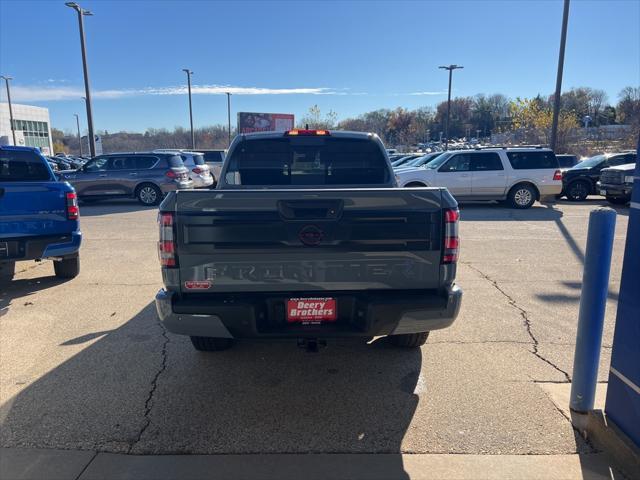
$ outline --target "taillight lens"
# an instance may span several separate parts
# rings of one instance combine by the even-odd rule
[[[172,170],[168,170],[165,174],[168,178],[175,179],[179,177],[179,175],[175,172]]]
[[[556,181],[561,181],[563,177],[562,175],[562,171],[560,170],[556,170],[554,174],[553,180]]]
[[[192,169],[192,172],[196,174],[201,174],[205,171],[204,170],[198,167]]]
[[[174,224],[174,215],[171,213],[160,213],[158,216],[159,231],[158,252],[160,262],[162,267],[177,267],[178,265],[176,251],[175,233]]]
[[[77,220],[79,216],[79,212],[78,201],[77,196],[75,192],[66,192],[66,208],[67,218],[70,220]]]
[[[457,262],[459,254],[459,238],[458,234],[459,214],[459,209],[444,209],[444,229],[443,260],[442,259],[443,264],[453,264]]]

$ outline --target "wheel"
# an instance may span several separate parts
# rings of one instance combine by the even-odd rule
[[[426,187],[426,185],[420,182],[412,182],[406,185],[405,184],[405,188],[419,188]]]
[[[626,205],[630,200],[629,198],[621,197],[606,196],[606,200],[610,203],[614,205]]]
[[[7,262],[0,262],[0,283],[6,283],[10,282],[13,278],[15,271],[15,261],[11,261]]]
[[[156,205],[161,202],[162,197],[162,193],[160,189],[156,186],[152,184],[143,184],[138,187],[136,191],[136,197],[141,204],[148,206]]]
[[[196,350],[201,351],[206,351],[208,352],[225,350],[231,347],[233,343],[233,339],[227,338],[205,337],[195,336],[191,336],[190,338],[193,345]]]
[[[533,186],[526,184],[520,184],[513,187],[508,194],[508,202],[512,208],[523,209],[528,209],[536,202],[536,192]]]
[[[70,278],[75,278],[79,274],[80,268],[80,264],[79,255],[74,256],[65,258],[62,260],[54,261],[54,270],[56,277],[69,279]]]
[[[407,348],[412,348],[419,347],[425,344],[429,336],[429,332],[423,332],[419,333],[409,334],[394,335],[390,336],[392,343],[397,346]]]
[[[584,201],[587,197],[591,191],[591,187],[589,183],[583,180],[579,180],[573,182],[567,187],[566,194],[568,200],[575,201]]]

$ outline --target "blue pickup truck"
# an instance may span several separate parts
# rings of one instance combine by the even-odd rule
[[[81,233],[79,225],[79,210],[75,191],[68,183],[59,181],[52,171],[46,160],[37,149],[27,147],[7,146],[0,146],[0,283],[12,280],[14,274],[16,261],[50,259],[54,261],[55,275],[60,278],[73,278],[79,274],[79,252],[81,241]]]

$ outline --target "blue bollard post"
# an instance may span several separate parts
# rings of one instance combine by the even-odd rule
[[[610,270],[611,258],[616,219],[616,211],[610,208],[598,208],[591,211],[589,219],[588,234],[579,313],[570,400],[570,408],[577,412],[585,412],[593,409],[597,378]]]

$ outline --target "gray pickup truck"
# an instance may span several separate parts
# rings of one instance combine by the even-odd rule
[[[158,247],[164,285],[155,298],[160,320],[170,332],[190,336],[196,350],[213,351],[229,347],[236,338],[292,338],[308,348],[316,348],[328,338],[389,336],[397,346],[416,347],[425,344],[429,331],[450,326],[459,312],[462,291],[454,284],[458,254],[458,205],[446,188],[398,188],[382,142],[375,134],[317,130],[293,130],[289,131],[239,135],[233,142],[223,166],[217,189],[205,191],[183,190],[169,193],[160,206]]]

